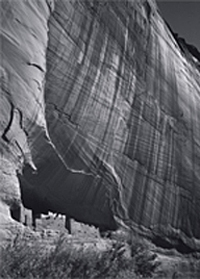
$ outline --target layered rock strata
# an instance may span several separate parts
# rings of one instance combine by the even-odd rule
[[[2,49],[3,65],[1,69],[2,90],[1,107],[1,189],[2,213],[12,203],[19,200],[18,173],[24,205],[40,212],[52,211],[66,214],[80,221],[107,229],[115,229],[119,226],[126,226],[150,238],[159,245],[166,247],[175,247],[184,253],[200,249],[200,73],[198,69],[198,61],[191,55],[186,55],[162,19],[153,0],[143,1],[77,1],[58,0],[48,22],[52,3],[39,1],[21,1],[19,5],[14,1],[3,1],[3,18]]]

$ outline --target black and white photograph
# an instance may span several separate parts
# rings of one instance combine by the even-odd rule
[[[200,279],[200,0],[0,0],[0,279]]]

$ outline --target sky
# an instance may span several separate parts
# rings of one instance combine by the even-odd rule
[[[160,10],[163,18],[168,22],[174,32],[179,34],[179,37],[183,37],[186,41],[186,42],[195,46],[200,52],[200,0],[178,0],[180,1],[174,0],[157,0],[157,3]]]

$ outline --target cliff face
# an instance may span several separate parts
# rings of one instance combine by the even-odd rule
[[[44,86],[44,80],[46,69],[46,50],[48,39],[48,29],[47,22],[50,14],[51,4],[46,1],[18,1],[6,0],[0,2],[1,14],[1,29],[0,38],[1,42],[0,55],[1,59],[0,74],[0,88],[1,92],[0,111],[0,235],[7,236],[11,226],[15,224],[13,223],[8,210],[18,207],[21,199],[20,194],[19,182],[17,176],[21,172],[24,164],[29,165],[31,169],[35,170],[36,168],[32,159],[32,155],[35,149],[39,151],[35,143],[37,139],[37,135],[40,134],[44,137],[47,133],[45,114],[45,107],[43,90]]]
[[[157,244],[167,247],[174,246],[183,251],[200,250],[200,142],[200,74],[194,61],[184,54],[159,14],[154,1],[72,1],[60,0],[55,3],[55,7],[48,21],[52,3],[37,1],[21,1],[19,6],[15,1],[3,1],[4,19],[2,38],[3,65],[1,69],[2,92],[1,113],[1,186],[2,216],[8,216],[4,209],[19,199],[18,173],[24,205],[42,212],[49,210],[69,215],[80,221],[106,228],[113,229],[120,225],[124,225],[153,239]]]

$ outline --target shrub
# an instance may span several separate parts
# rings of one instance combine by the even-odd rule
[[[155,253],[150,252],[150,245],[147,241],[147,240],[131,235],[129,239],[128,240],[131,250],[131,255],[134,260],[134,269],[136,274],[141,276],[145,278],[148,278],[153,276],[158,266],[161,265],[161,262],[157,261],[156,262],[157,256]]]
[[[88,279],[93,278],[125,278],[137,278],[136,274],[143,277],[152,276],[157,266],[155,262],[156,255],[150,255],[145,249],[141,249],[140,245],[132,243],[130,247],[131,248],[132,256],[127,257],[125,254],[127,248],[125,248],[125,243],[121,241],[113,241],[109,248],[105,251],[98,251],[94,249],[86,249],[83,247],[76,248],[72,243],[68,243],[62,234],[53,244],[39,240],[28,239],[19,235],[13,241],[3,248],[1,253],[2,263],[0,274],[0,278],[7,278],[17,279],[22,278],[31,279],[36,278],[41,279],[57,279],[84,278]]]

